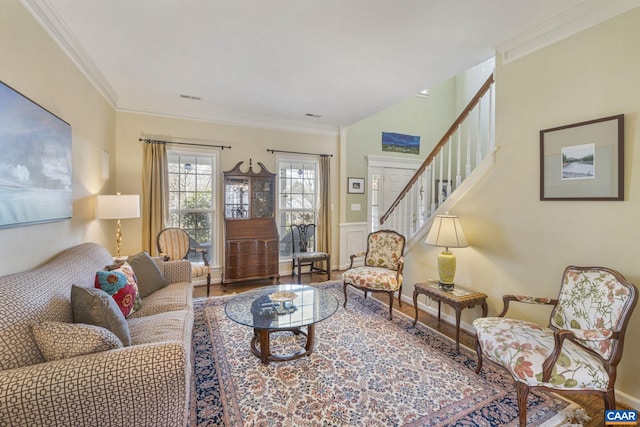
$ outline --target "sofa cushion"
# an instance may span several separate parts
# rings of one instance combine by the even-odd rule
[[[160,269],[157,264],[146,251],[144,251],[128,258],[127,261],[132,268],[136,276],[139,294],[141,298],[144,298],[155,291],[168,285],[168,281],[164,278]]]
[[[170,284],[165,287],[158,290],[147,296],[143,301],[143,305],[141,309],[128,318],[130,319],[148,316],[163,312],[187,309],[192,311],[193,285],[188,282],[179,282]]]
[[[131,342],[129,327],[125,318],[115,301],[110,295],[100,289],[92,288],[88,288],[72,285],[71,298],[74,322],[93,325],[108,329],[118,337],[124,346],[129,346]]]
[[[183,342],[190,347],[193,321],[193,312],[187,309],[160,313],[140,318],[128,319],[131,335],[132,345],[146,344],[173,341],[178,341]]]
[[[104,271],[97,271],[95,281],[95,287],[104,291],[113,297],[117,303],[126,318],[141,307],[141,301],[138,290],[137,281],[134,271],[128,263],[124,263],[106,267]]]
[[[46,321],[44,322],[38,322],[32,325],[32,331],[38,347],[46,361],[52,361],[87,354],[105,351],[122,347],[123,345],[120,339],[110,331],[104,328],[92,325],[77,323],[50,322]]]

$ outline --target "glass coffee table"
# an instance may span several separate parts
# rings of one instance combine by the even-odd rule
[[[254,335],[250,344],[252,353],[261,359],[262,364],[293,360],[313,353],[315,341],[315,324],[324,320],[333,315],[338,307],[337,298],[328,292],[311,286],[289,285],[277,285],[264,288],[257,292],[236,296],[225,304],[225,313],[231,320],[254,329]],[[304,347],[294,353],[283,355],[272,354],[270,344],[270,334],[279,331],[289,331],[296,335],[303,335],[307,338]],[[306,332],[302,331],[302,327],[306,327]]]

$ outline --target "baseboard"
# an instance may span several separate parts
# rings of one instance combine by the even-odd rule
[[[640,410],[640,399],[623,392],[615,390],[616,403],[627,408],[631,409]]]

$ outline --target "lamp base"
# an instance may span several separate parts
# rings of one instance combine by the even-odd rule
[[[448,283],[438,282],[439,288],[444,289],[442,290],[450,291],[454,289],[455,287],[456,286],[452,283]]]
[[[438,265],[439,281],[440,286],[444,288],[448,288],[452,289],[454,285],[454,280],[456,268],[456,259],[453,253],[446,249],[439,253],[437,264]]]

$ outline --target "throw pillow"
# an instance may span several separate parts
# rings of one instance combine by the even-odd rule
[[[46,321],[36,323],[32,325],[32,331],[37,345],[43,356],[46,361],[50,361],[110,350],[123,347],[121,340],[114,334],[110,331],[104,328],[92,325],[84,324],[73,324],[57,322],[50,322]]]
[[[141,307],[141,301],[138,290],[137,281],[134,271],[128,263],[124,263],[106,267],[105,271],[100,271],[96,273],[95,282],[95,287],[104,291],[112,296],[117,303],[125,317],[127,317],[136,311]]]
[[[137,279],[138,288],[140,297],[143,298],[156,291],[168,285],[168,281],[164,278],[160,269],[156,263],[146,251],[145,251],[129,257],[127,261],[132,268]]]
[[[99,289],[93,288],[89,288],[73,285],[71,292],[71,299],[74,322],[88,324],[98,326],[107,329],[116,335],[125,347],[131,345],[131,338],[128,324],[122,312],[113,298],[105,292]]]

